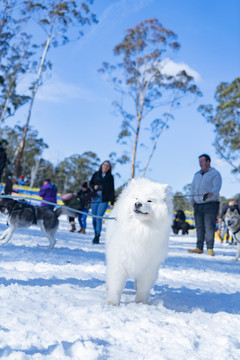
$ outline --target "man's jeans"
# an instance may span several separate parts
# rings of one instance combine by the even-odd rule
[[[203,251],[204,241],[206,241],[207,249],[213,249],[214,243],[214,239],[216,228],[216,221],[219,209],[219,202],[209,202],[202,204],[194,204],[194,214],[197,236],[197,248]]]

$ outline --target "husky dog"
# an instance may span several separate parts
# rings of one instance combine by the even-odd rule
[[[149,293],[157,277],[160,264],[165,260],[167,254],[169,235],[172,219],[172,201],[168,185],[164,185],[144,178],[132,179],[119,197],[111,215],[115,216],[116,220],[109,221],[107,225],[106,240],[107,277],[106,282],[108,295],[107,302],[112,305],[119,305],[122,292],[128,278],[135,279],[136,297],[135,301],[145,303],[148,301]]]
[[[229,208],[226,213],[225,218],[225,222],[226,224],[229,228],[231,232],[234,239],[237,243],[237,251],[236,255],[234,259],[236,262],[240,257],[240,214],[239,214],[237,209],[232,210],[232,209]]]
[[[58,228],[59,222],[58,218],[61,214],[61,208],[59,208],[55,211],[50,210],[48,207],[34,206],[25,201],[18,201],[8,198],[0,198],[0,211],[7,219],[9,226],[8,230],[7,228],[0,237],[0,244],[4,245],[9,242],[15,231],[20,228],[27,228],[34,224],[39,225],[43,234],[47,237],[50,243],[48,248],[51,249],[53,248],[56,242],[55,238],[55,234]]]

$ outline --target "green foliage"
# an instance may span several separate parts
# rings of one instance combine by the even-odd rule
[[[30,51],[31,39],[31,35],[22,32],[22,28],[29,18],[22,18],[16,15],[19,4],[15,0],[7,1],[1,1],[0,11],[1,15],[0,30],[0,108],[0,125],[8,116],[13,116],[18,108],[26,103],[30,98],[24,94],[18,94],[17,87],[19,84],[19,78],[28,71],[29,67],[30,59],[34,53]]]
[[[1,92],[0,101],[0,125],[7,118],[14,115],[17,109],[25,104],[30,100],[29,96],[22,94],[17,93],[17,87],[20,81],[19,78],[26,74],[28,70],[29,66],[29,60],[33,53],[27,49],[30,45],[30,38],[26,33],[21,33],[17,40],[15,36],[15,40],[20,41],[17,43],[13,43],[8,49],[7,53],[5,57],[2,61],[0,65],[0,73],[3,80],[0,85]]]
[[[33,179],[31,175],[30,184],[33,188],[34,187],[40,188],[43,184],[43,183],[46,178],[50,178],[55,184],[57,180],[55,176],[55,168],[53,164],[49,161],[42,158],[40,159],[35,158],[35,162],[37,163],[37,171]]]
[[[78,1],[67,1],[57,0],[53,1],[43,0],[41,2],[25,0],[22,10],[22,14],[25,16],[29,15],[33,17],[51,40],[53,47],[58,47],[59,43],[63,45],[70,40],[68,35],[72,34],[76,34],[70,30],[74,29],[78,32],[77,38],[83,35],[82,28],[84,25],[98,22],[97,21],[96,16],[92,13],[90,11],[88,4],[92,4],[94,0],[87,0],[81,3],[80,5]]]
[[[63,193],[71,191],[80,191],[81,185],[85,180],[89,182],[91,178],[94,171],[98,170],[100,164],[100,160],[95,153],[90,152],[86,152],[81,155],[76,154],[69,157],[60,162],[56,168],[55,173],[57,186],[59,192]]]
[[[191,185],[192,184],[188,184],[183,187],[183,192],[177,191],[173,196],[174,211],[176,211],[180,209],[184,211],[188,211],[186,210],[192,211],[192,206],[190,201]]]
[[[23,159],[18,175],[22,174],[27,177],[30,178],[32,168],[35,164],[37,156],[39,158],[44,150],[49,146],[44,142],[42,138],[38,138],[38,132],[30,128],[29,131],[29,135],[27,139],[26,144],[25,151],[23,155]],[[17,145],[20,141],[22,136],[23,131],[23,127],[17,126],[13,129],[7,126],[5,126],[1,131],[1,136],[5,141],[6,146],[5,147],[7,154],[8,162],[7,166],[5,170],[5,176],[8,176],[9,174],[13,174],[14,170],[14,163],[17,149]]]
[[[192,210],[192,206],[190,202],[188,197],[181,192],[177,191],[174,195],[173,197],[174,211],[181,210],[185,211],[187,210],[191,211]]]
[[[240,78],[237,78],[231,83],[222,82],[217,88],[215,94],[216,106],[210,105],[200,105],[199,110],[208,121],[214,125],[214,129],[216,136],[214,145],[217,153],[220,157],[226,160],[233,168],[232,173],[240,173],[240,167],[239,163],[240,157]]]

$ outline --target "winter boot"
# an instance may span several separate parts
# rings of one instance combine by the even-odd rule
[[[215,255],[212,249],[207,249],[207,255],[214,256]]]
[[[80,230],[78,230],[78,233],[82,233],[83,229],[84,228],[80,228]]]
[[[71,228],[70,232],[74,232],[76,230],[75,223],[71,223],[72,228]]]
[[[84,228],[80,229],[83,230],[81,232],[82,234],[86,234],[86,232]]]
[[[203,250],[199,249],[200,248],[197,248],[193,249],[188,249],[188,252],[192,253],[203,254]]]
[[[99,241],[100,235],[96,234],[92,242],[94,244],[99,244]]]

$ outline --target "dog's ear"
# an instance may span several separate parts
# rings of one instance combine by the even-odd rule
[[[234,209],[234,214],[238,215],[239,213],[237,209]]]
[[[168,184],[161,184],[161,186],[163,190],[164,194],[166,194],[166,196],[171,196],[171,190]]]
[[[162,184],[162,189],[163,187],[164,192],[167,192],[169,188],[168,184]]]

